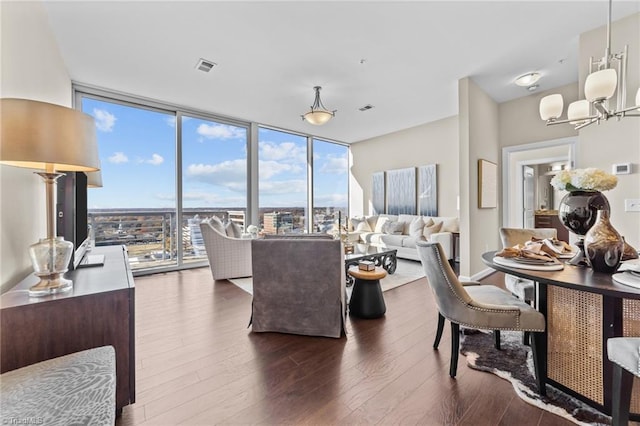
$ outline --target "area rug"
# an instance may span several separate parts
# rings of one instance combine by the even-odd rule
[[[522,345],[522,332],[501,331],[501,351],[495,349],[492,333],[473,330],[463,329],[460,352],[465,355],[469,366],[474,369],[492,373],[511,382],[518,396],[530,404],[560,416],[580,425],[611,425],[611,418],[576,399],[550,386],[547,386],[547,397],[541,397],[537,392],[533,371],[533,361],[530,347]]]
[[[425,276],[424,271],[420,262],[402,259],[398,259],[397,267],[395,273],[390,275],[381,280],[381,285],[383,292],[403,285],[421,278]],[[251,276],[246,278],[229,279],[229,281],[248,293],[252,294],[252,280]],[[347,288],[347,293],[350,297],[351,288]]]

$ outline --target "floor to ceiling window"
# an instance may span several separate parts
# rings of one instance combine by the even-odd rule
[[[267,234],[302,233],[307,230],[307,202],[308,198],[307,179],[307,137],[268,128],[260,127],[258,133],[258,162],[259,180],[258,184],[260,228]]]
[[[176,147],[174,117],[170,113],[134,107],[104,100],[83,97],[81,107],[83,112],[93,116],[96,123],[103,187],[88,189],[89,222],[97,245],[125,244],[128,250],[133,269],[175,265],[177,232],[175,220],[176,198]]]
[[[123,244],[127,246],[132,268],[137,274],[206,264],[207,257],[199,227],[200,220],[216,215],[225,221],[235,221],[244,231],[254,217],[262,232],[270,234],[317,232],[329,232],[339,215],[346,220],[348,213],[348,146],[282,130],[257,126],[257,146],[250,147],[252,123],[218,117],[214,115],[83,86],[74,86],[76,93],[76,107],[95,118],[103,187],[88,190],[88,220],[97,245]],[[256,181],[250,182],[249,170],[254,170],[253,175]],[[249,205],[250,199],[258,199],[258,205]],[[257,153],[257,157],[252,159],[251,152]]]
[[[247,225],[247,148],[248,132],[246,128],[187,115],[180,115],[182,126],[182,222],[188,228],[185,233],[191,238],[183,238],[183,258],[188,262],[204,259],[206,255],[200,234],[199,223],[204,217],[215,215],[226,221],[230,220],[238,223],[244,232]]]
[[[336,220],[340,219],[341,225],[345,225],[348,216],[349,174],[349,151],[347,146],[317,139],[313,139],[313,232],[328,232],[332,227]]]

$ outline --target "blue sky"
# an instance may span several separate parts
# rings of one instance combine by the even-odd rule
[[[83,111],[93,116],[96,120],[103,187],[89,190],[89,208],[132,208],[175,207],[176,189],[175,116],[159,112],[120,105],[83,97]],[[182,160],[183,174],[183,207],[246,207],[246,166],[247,152],[245,128],[184,116],[182,128],[183,138]],[[265,207],[303,207],[306,202],[306,137],[264,128],[259,129],[259,172],[260,206]],[[332,206],[343,207],[347,206],[348,164],[347,147],[322,141],[314,141],[315,206]]]

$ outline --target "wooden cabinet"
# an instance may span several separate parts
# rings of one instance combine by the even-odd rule
[[[557,235],[558,239],[569,243],[569,232],[565,226],[561,222],[557,214],[535,214],[535,228],[555,228],[557,231]]]
[[[119,413],[125,405],[135,402],[134,294],[135,287],[124,246],[96,247],[90,253],[105,255],[104,265],[81,268],[64,275],[73,281],[73,289],[68,293],[30,299],[27,290],[39,280],[32,274],[0,297],[0,329],[1,373],[49,359],[79,351],[101,346],[110,345],[116,349],[116,408]]]

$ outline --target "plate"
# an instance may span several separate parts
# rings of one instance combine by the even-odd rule
[[[574,257],[577,253],[578,252],[572,252],[568,253],[558,254],[555,256],[560,259],[569,259]]]
[[[558,262],[551,260],[546,260],[530,258],[522,257],[514,257],[510,259],[518,263],[530,264],[535,265],[550,265],[555,264]]]

